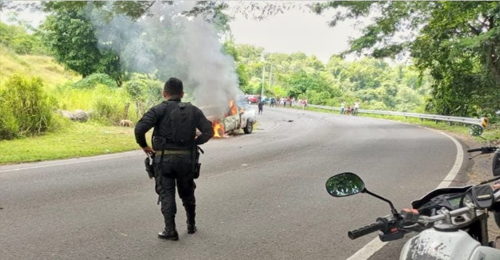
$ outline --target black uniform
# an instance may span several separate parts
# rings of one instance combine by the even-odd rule
[[[178,192],[186,211],[188,222],[194,225],[195,213],[195,199],[194,192],[195,186],[193,176],[193,158],[192,153],[194,145],[200,145],[207,142],[214,134],[212,124],[204,115],[200,109],[187,103],[181,103],[179,99],[170,99],[169,101],[165,101],[158,105],[153,107],[140,119],[135,128],[135,135],[137,143],[142,147],[148,147],[145,136],[147,131],[154,127],[152,148],[155,152],[156,191],[159,196],[159,202],[161,202],[161,211],[165,219],[165,230],[175,230],[175,215],[177,210],[175,200],[175,189],[177,181]],[[186,124],[177,124],[173,117],[172,111],[178,110],[180,105],[184,110],[184,118],[180,119],[189,122]],[[174,140],[179,134],[192,133],[186,140]],[[196,128],[200,131],[201,135],[194,139]],[[162,160],[162,150],[164,151]]]

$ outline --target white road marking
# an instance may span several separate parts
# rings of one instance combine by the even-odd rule
[[[372,255],[383,247],[388,242],[383,242],[377,237],[370,242],[358,251],[353,255],[346,260],[363,260],[367,259],[372,256]]]
[[[132,155],[124,156],[124,153],[117,153],[116,155],[110,156],[102,157],[102,155],[88,158],[89,159],[69,159],[63,160],[66,162],[62,162],[58,163],[57,162],[53,163],[46,163],[48,164],[30,166],[11,169],[4,170],[0,170],[0,173],[18,171],[36,169],[57,166],[62,166],[66,165],[75,164],[85,163],[99,161],[107,160],[124,158],[133,157],[140,155],[140,153],[137,153],[137,155]],[[131,153],[129,152],[124,152],[127,153]]]
[[[462,145],[453,137],[443,132],[432,129],[426,127],[422,127],[435,132],[437,132],[447,137],[452,140],[456,147],[457,151],[457,156],[454,164],[452,168],[448,174],[444,179],[436,188],[444,188],[449,186],[455,178],[459,172],[461,168],[463,162],[463,158],[464,154]],[[370,242],[346,260],[366,260],[372,256],[384,246],[388,243],[386,242],[381,242],[379,238],[377,237]]]

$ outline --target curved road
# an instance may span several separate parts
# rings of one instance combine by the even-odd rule
[[[0,227],[0,259],[286,259],[347,259],[374,238],[374,234],[352,241],[347,238],[347,231],[372,222],[379,216],[390,213],[388,205],[365,194],[341,199],[332,198],[325,192],[324,183],[333,174],[348,171],[359,173],[370,190],[392,199],[396,207],[401,208],[435,188],[449,172],[456,160],[456,147],[450,139],[434,131],[389,121],[278,108],[266,108],[254,133],[210,141],[204,148],[206,153],[202,160],[202,176],[197,181],[198,233],[189,236],[186,232],[184,210],[179,203],[177,222],[180,238],[177,242],[158,240],[156,234],[163,226],[152,179],[148,179],[143,167],[144,156],[138,151],[95,157],[0,167]],[[382,250],[372,259],[397,259],[399,252],[395,250]]]

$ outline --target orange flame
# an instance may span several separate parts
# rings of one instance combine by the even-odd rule
[[[237,108],[234,100],[230,100],[231,115],[236,115],[238,113],[238,109]]]
[[[212,121],[214,132],[214,137],[219,138],[227,137],[226,136],[226,134],[224,126],[220,121]],[[229,101],[229,108],[230,108],[225,115],[227,117],[235,115],[239,114],[238,113],[238,108],[234,99]],[[240,112],[242,112],[244,111],[242,108]]]
[[[219,138],[221,138],[225,136],[225,130],[223,125],[218,121],[214,121],[213,124],[214,133],[214,137]]]

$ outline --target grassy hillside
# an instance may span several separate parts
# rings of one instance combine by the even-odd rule
[[[12,140],[3,140],[0,136],[0,165],[6,164],[78,157],[133,150],[139,148],[134,139],[133,128],[126,128],[103,123],[105,119],[99,117],[100,107],[107,104],[112,107],[103,106],[102,110],[112,115],[113,107],[122,114],[124,103],[129,102],[123,88],[111,88],[98,84],[94,87],[79,89],[73,87],[82,77],[71,71],[67,70],[56,62],[53,57],[34,55],[18,55],[12,49],[0,44],[0,90],[5,87],[8,79],[16,74],[26,78],[39,77],[43,80],[44,93],[55,99],[57,108],[70,110],[79,109],[89,110],[94,108],[96,118],[86,123],[73,122],[59,117],[55,111],[51,112],[58,118],[57,127],[49,131],[33,136],[21,136]],[[0,113],[0,126],[4,115]],[[131,107],[130,114],[135,114],[135,110]]]
[[[11,50],[0,44],[0,86],[4,84],[8,77],[16,73],[32,76],[37,76],[42,78],[47,86],[51,87],[69,82],[74,82],[80,80],[82,77],[71,71],[65,70],[61,65],[57,64],[52,57],[31,55],[18,55]]]

